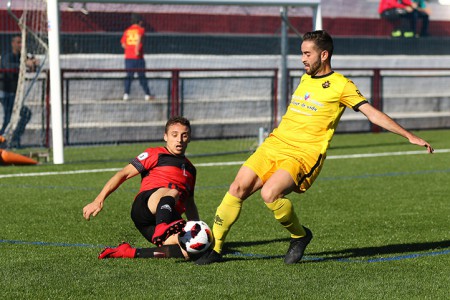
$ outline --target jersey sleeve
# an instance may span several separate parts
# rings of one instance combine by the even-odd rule
[[[133,159],[130,163],[131,164],[141,173],[147,170],[149,170],[155,166],[157,162],[157,153],[150,148],[148,148],[143,152]]]
[[[350,80],[349,80],[344,87],[341,98],[341,102],[348,107],[353,109],[354,111],[358,111],[358,109],[362,104],[367,103],[366,99],[358,89],[356,85]]]

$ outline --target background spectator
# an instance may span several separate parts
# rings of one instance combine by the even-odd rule
[[[379,7],[378,11],[381,17],[393,22],[394,22],[400,19],[400,26],[395,26],[392,32],[392,37],[408,37],[406,38],[414,37],[415,35],[418,14],[415,10],[417,4],[408,0],[380,0]]]
[[[145,30],[143,27],[143,21],[141,16],[137,14],[132,14],[131,21],[132,25],[125,30],[121,39],[121,44],[124,49],[125,55],[125,67],[127,71],[127,75],[125,81],[125,89],[123,99],[126,102],[129,98],[131,84],[135,73],[134,69],[140,69],[144,70],[146,68],[145,61],[143,57],[144,53],[143,45],[143,41]],[[145,100],[147,101],[155,97],[150,92],[150,91],[144,71],[137,71],[138,75],[139,81],[145,93]]]
[[[4,112],[4,117],[2,127],[0,131],[0,135],[4,133],[10,121],[12,114],[18,83],[22,41],[22,37],[18,35],[11,38],[11,49],[2,56],[1,64],[1,68],[7,70],[3,75],[3,82],[4,96],[1,100]],[[20,138],[24,131],[27,124],[31,118],[31,111],[28,107],[24,106],[20,110],[20,120],[16,129],[13,134],[10,144],[13,147],[20,147]],[[32,55],[28,55],[26,63],[28,71],[34,71],[38,62]]]

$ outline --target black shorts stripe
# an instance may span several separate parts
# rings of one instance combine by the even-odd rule
[[[314,165],[311,169],[310,172],[302,176],[300,180],[299,181],[298,186],[300,186],[306,178],[308,178],[312,176],[317,168],[320,166],[322,160],[323,154],[320,154],[318,158],[318,159]]]

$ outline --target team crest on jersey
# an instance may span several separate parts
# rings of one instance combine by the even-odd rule
[[[322,83],[322,87],[325,88],[329,88],[330,86],[330,82],[328,81],[324,81],[326,82]]]
[[[144,160],[148,157],[149,154],[146,152],[141,153],[137,158],[141,161]]]

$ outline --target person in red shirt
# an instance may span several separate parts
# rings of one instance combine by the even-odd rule
[[[186,222],[181,215],[185,214],[188,220],[199,220],[199,215],[194,199],[194,191],[196,179],[196,168],[185,156],[185,152],[190,141],[191,133],[190,123],[186,118],[177,116],[169,119],[166,124],[164,133],[165,147],[148,148],[132,160],[129,164],[119,171],[108,181],[95,199],[83,208],[83,217],[87,220],[96,216],[103,208],[105,199],[127,180],[141,174],[141,184],[140,189],[133,202],[131,212],[131,217],[136,227],[145,238],[158,247],[137,249],[132,247],[127,243],[123,243],[114,248],[105,248],[100,254],[98,258],[139,258],[164,257],[189,258],[188,254],[178,245],[178,233],[181,232]]]
[[[143,21],[141,16],[137,14],[133,14],[131,18],[132,25],[125,30],[121,39],[121,44],[124,49],[125,59],[125,68],[127,72],[125,80],[125,86],[123,98],[124,101],[128,101],[131,88],[131,84],[137,69],[141,69],[143,70],[147,67],[145,66],[143,42],[145,31],[143,27]],[[144,71],[137,71],[140,84],[145,93],[145,100],[148,101],[154,98],[150,91]]]
[[[428,36],[428,27],[429,21],[428,17],[424,16],[419,11],[416,3],[410,0],[381,0],[379,4],[378,12],[381,17],[391,21],[395,21],[400,19],[400,25],[395,27],[392,33],[392,37],[404,37],[409,38],[416,37],[416,30],[418,19],[421,18],[422,22],[421,36]]]

